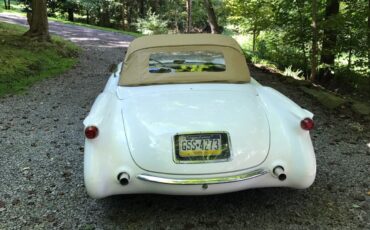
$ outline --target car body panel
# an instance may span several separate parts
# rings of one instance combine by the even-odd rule
[[[188,84],[175,85],[147,86],[140,89],[136,88],[119,87],[118,92],[122,105],[122,114],[127,138],[131,155],[138,166],[148,171],[161,173],[176,174],[200,174],[230,172],[250,168],[261,164],[267,156],[269,148],[269,126],[263,106],[254,87],[250,84],[231,85],[227,84],[204,84],[200,85]],[[226,132],[229,136],[231,148],[231,157],[227,161],[215,163],[211,161],[205,161],[201,164],[175,163],[173,143],[175,135],[185,133],[217,133]]]
[[[120,86],[119,81],[124,68],[120,62],[116,72],[111,75],[103,91],[96,99],[84,123],[84,127],[95,126],[100,130],[97,138],[85,140],[84,168],[84,179],[87,192],[92,198],[102,198],[118,194],[151,193],[179,195],[205,195],[223,193],[263,187],[286,187],[300,189],[308,188],[314,181],[316,174],[316,159],[309,131],[302,129],[299,123],[306,118],[313,119],[313,114],[302,108],[285,96],[274,89],[260,85],[255,79],[242,83],[233,82],[168,84],[133,86]],[[173,136],[179,133],[197,133],[200,132],[224,132],[229,134],[231,145],[231,157],[229,161],[206,163],[202,162],[192,163],[183,163],[175,162],[174,157]],[[286,176],[282,181],[276,173],[275,168],[281,169]],[[120,183],[120,175],[125,175],[128,183]]]

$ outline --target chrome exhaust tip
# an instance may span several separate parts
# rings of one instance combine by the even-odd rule
[[[281,166],[276,166],[273,170],[273,174],[281,181],[285,181],[287,177],[285,173],[284,172],[284,168]]]
[[[117,178],[120,184],[124,186],[128,185],[129,183],[130,178],[129,174],[125,173],[126,172],[122,172],[118,174]]]

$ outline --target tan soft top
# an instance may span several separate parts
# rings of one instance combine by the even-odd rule
[[[250,82],[250,76],[243,51],[234,39],[230,37],[222,35],[206,34],[178,34],[176,35],[158,35],[146,36],[135,39],[130,45],[127,51],[120,79],[119,84],[123,86],[131,86],[157,84],[190,83],[213,82],[244,83]],[[224,55],[226,70],[221,72],[187,72],[153,73],[149,73],[149,58],[151,54],[159,52],[175,52],[178,51],[211,51],[220,52]]]

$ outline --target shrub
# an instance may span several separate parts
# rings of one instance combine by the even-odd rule
[[[284,72],[283,73],[284,77],[285,76],[291,77],[298,80],[303,80],[304,78],[304,76],[302,76],[303,72],[302,70],[296,69],[298,70],[293,70],[291,64],[289,67],[285,68]]]
[[[331,83],[333,87],[338,88],[341,93],[354,93],[362,95],[363,97],[370,98],[370,84],[368,84],[369,80],[369,76],[363,75],[360,74],[354,71],[347,68],[338,68],[335,73],[335,76]]]
[[[167,27],[168,21],[160,19],[159,15],[157,15],[149,10],[145,19],[138,19],[137,23],[135,23],[136,26],[138,31],[145,35],[162,34],[166,34],[168,31]]]

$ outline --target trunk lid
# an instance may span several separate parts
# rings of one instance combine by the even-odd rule
[[[207,174],[231,172],[254,167],[260,164],[266,159],[269,149],[270,138],[269,127],[264,108],[253,85],[249,84],[207,84],[185,85],[167,85],[132,87],[119,87],[118,96],[121,100],[124,125],[131,155],[136,164],[143,169],[153,172],[173,174]],[[174,135],[181,133],[199,133],[201,132],[225,132],[229,135],[231,156],[228,161],[207,163],[175,163]]]

